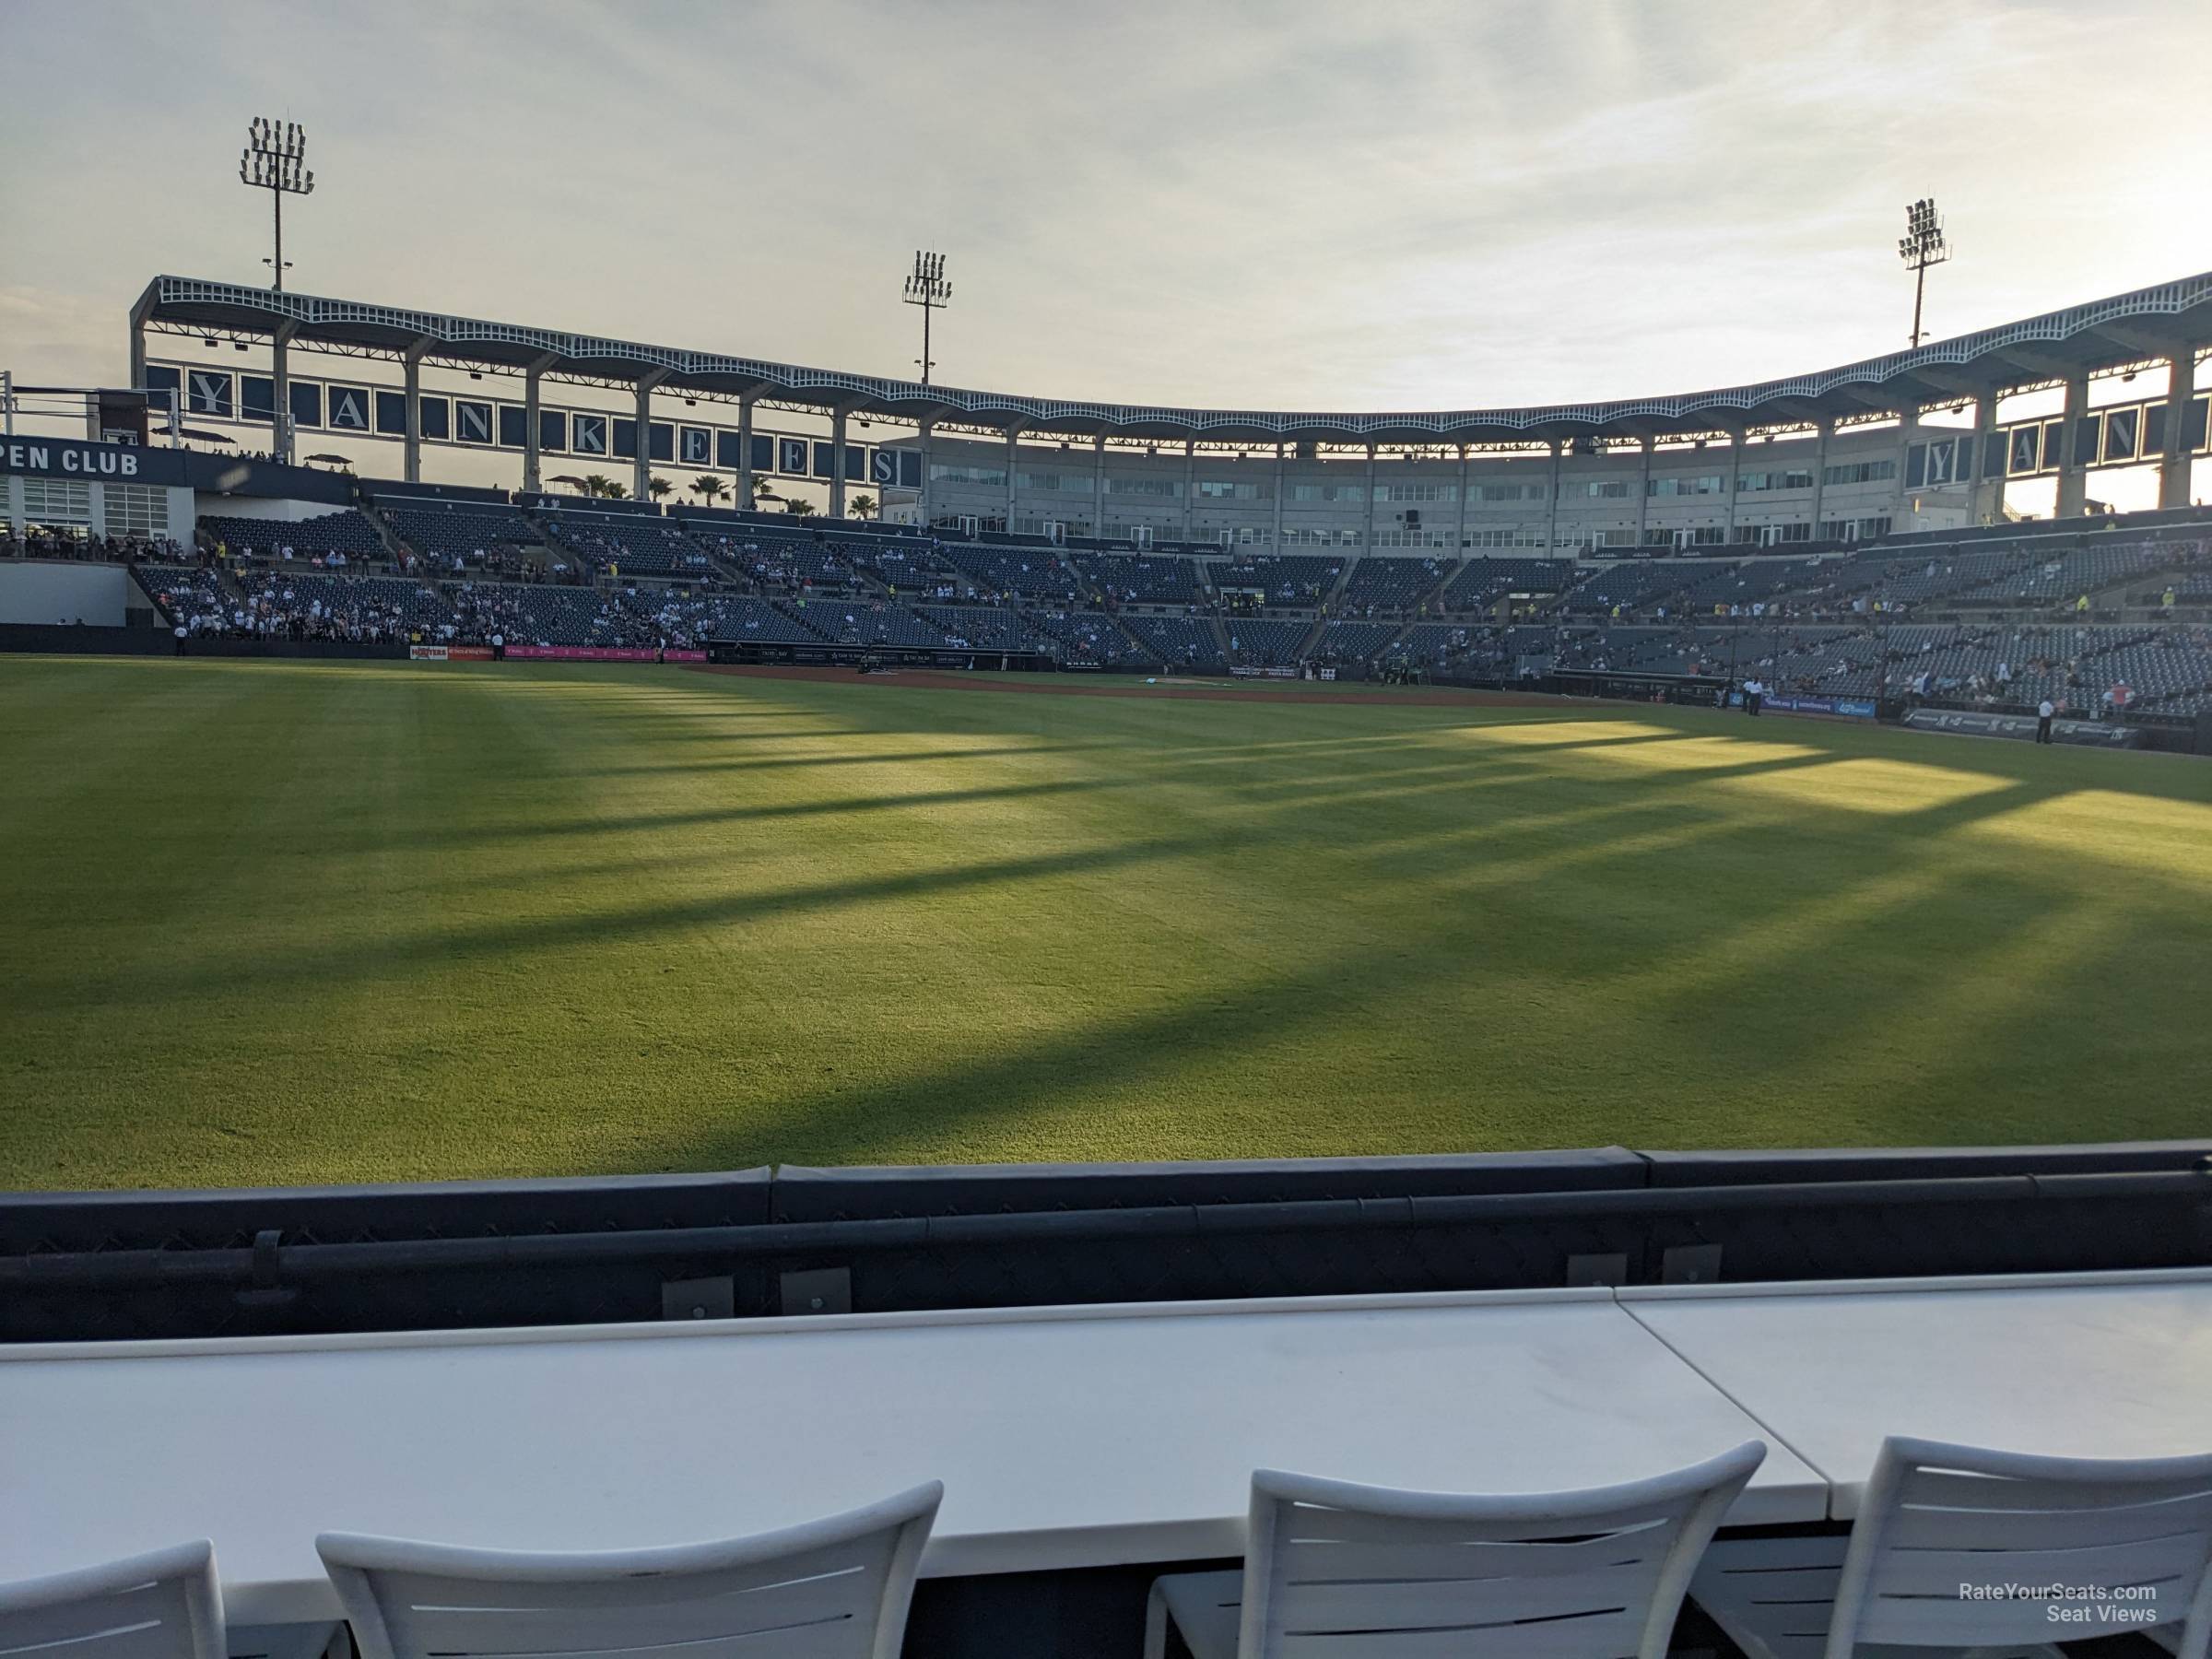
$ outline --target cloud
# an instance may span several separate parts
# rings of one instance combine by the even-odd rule
[[[2212,48],[2212,12],[2200,6],[1786,5],[1132,4],[1079,8],[971,0],[886,4],[382,5],[373,8],[13,1],[16,84],[0,116],[0,210],[25,233],[0,244],[0,360],[62,379],[116,377],[127,304],[157,270],[261,280],[267,205],[233,178],[242,121],[261,111],[308,121],[322,188],[287,218],[293,284],[315,291],[888,374],[910,373],[919,330],[896,290],[914,246],[945,250],[957,292],[935,334],[942,379],[1047,395],[1244,406],[1453,407],[1683,391],[1823,367],[1900,345],[1910,300],[1891,247],[1905,200],[1932,191],[1948,210],[1961,255],[1930,281],[1930,322],[1948,333],[2212,265],[2195,175],[2166,159],[2212,153],[2212,106],[2159,97],[2155,123],[2139,124],[2143,62],[2195,62]],[[106,113],[88,143],[76,65],[98,61]]]

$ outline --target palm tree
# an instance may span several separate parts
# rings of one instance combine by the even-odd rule
[[[656,502],[668,494],[673,487],[667,479],[655,475],[649,477],[649,490],[652,497]]]
[[[726,493],[724,484],[719,477],[712,475],[702,475],[696,477],[689,487],[692,491],[700,496],[703,503],[712,506]]]
[[[814,504],[806,499],[795,496],[782,497],[783,511],[788,514],[796,515],[811,515],[814,510]]]
[[[612,479],[604,475],[594,473],[586,476],[581,482],[582,493],[595,498],[610,498],[616,493],[618,487]],[[555,480],[560,482],[569,480]]]
[[[773,488],[772,479],[756,475],[751,478],[749,487],[754,504],[763,500],[772,500],[780,499]]]
[[[597,493],[606,499],[614,500],[627,499],[629,492],[628,487],[619,481],[612,480],[603,480]]]
[[[873,519],[877,512],[877,502],[873,496],[864,493],[853,498],[850,504],[850,510],[853,516],[864,520]]]

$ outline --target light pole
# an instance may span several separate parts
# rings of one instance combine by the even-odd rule
[[[1908,206],[1908,231],[1898,242],[1899,256],[1915,275],[1915,300],[1911,343],[1915,349],[1921,342],[1923,300],[1926,267],[1946,262],[1952,253],[1934,198],[1922,198]]]
[[[935,252],[916,251],[912,271],[904,284],[903,302],[924,308],[924,355],[919,360],[922,385],[928,386],[933,365],[930,348],[931,312],[948,305],[952,291],[951,284],[945,277],[945,256]]]
[[[306,131],[289,121],[280,125],[265,118],[256,118],[249,124],[249,141],[240,159],[241,182],[272,192],[275,230],[274,258],[265,262],[272,265],[274,290],[282,291],[282,273],[287,266],[282,254],[282,201],[287,194],[308,194],[314,189],[314,174],[304,167]]]

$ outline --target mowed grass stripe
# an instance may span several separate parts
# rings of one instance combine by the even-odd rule
[[[0,658],[0,828],[13,854],[0,881],[0,1167],[12,1186],[162,1185],[606,1172],[800,1162],[1382,1153],[1601,1144],[1731,1146],[2057,1140],[2212,1134],[2212,1046],[2198,1027],[2212,937],[2212,771],[2195,763],[1687,710],[1436,708],[1377,694],[1325,703],[1044,697],[622,668],[70,661]]]

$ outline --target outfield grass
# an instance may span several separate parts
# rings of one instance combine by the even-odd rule
[[[1028,696],[629,668],[0,659],[0,1184],[28,1187],[270,1182],[680,1170],[792,1162],[1154,1158],[1407,1152],[1621,1143],[1648,1147],[2054,1141],[2212,1134],[2212,765],[1683,710],[1428,708],[1380,692],[1325,704]]]

